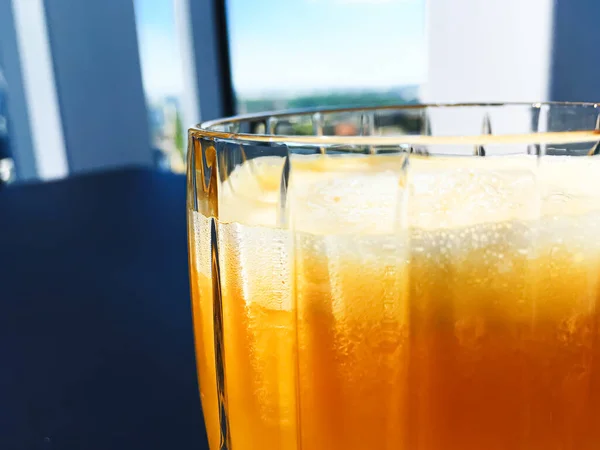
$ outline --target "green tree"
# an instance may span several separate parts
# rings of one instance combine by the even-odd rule
[[[185,150],[186,140],[184,134],[182,122],[180,113],[177,109],[175,119],[175,130],[174,141],[176,149],[179,153],[183,161],[185,161]]]

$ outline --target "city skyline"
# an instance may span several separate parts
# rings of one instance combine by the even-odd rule
[[[277,0],[260,0],[253,2],[242,0],[227,0],[227,7],[230,50],[233,86],[238,96],[259,97],[275,93],[291,95],[326,90],[385,89],[422,84],[426,76],[424,0],[291,0],[284,2]],[[145,88],[150,99],[183,94],[182,57],[180,53],[172,0],[135,0],[140,56]]]

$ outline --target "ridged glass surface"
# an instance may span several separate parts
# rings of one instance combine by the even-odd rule
[[[188,157],[188,213],[190,270],[200,392],[211,450],[351,450],[374,449],[421,450],[596,450],[600,448],[600,310],[600,160],[598,156],[598,108],[591,104],[476,105],[319,111],[241,118],[191,130]]]

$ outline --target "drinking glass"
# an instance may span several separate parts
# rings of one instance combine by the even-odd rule
[[[211,122],[190,130],[187,179],[190,273],[200,391],[210,449],[319,450],[385,449],[408,450],[594,450],[600,449],[600,344],[598,303],[600,296],[600,208],[599,109],[597,104],[538,104],[434,105],[299,111],[245,116]]]

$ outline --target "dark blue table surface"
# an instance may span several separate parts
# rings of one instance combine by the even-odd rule
[[[83,176],[46,184],[13,186],[0,191],[0,449],[105,450],[163,449],[182,450],[207,448],[196,380],[187,268],[185,201],[185,179],[181,176],[138,169]]]

